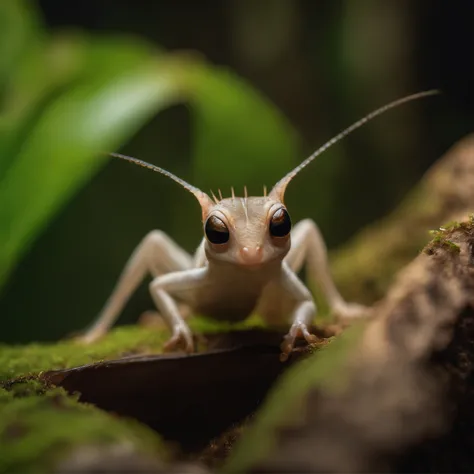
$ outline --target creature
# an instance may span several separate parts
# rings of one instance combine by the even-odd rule
[[[306,263],[309,277],[320,285],[333,313],[342,318],[358,317],[367,312],[367,308],[344,300],[333,283],[328,265],[326,247],[316,224],[308,218],[296,224],[293,229],[289,214],[284,202],[285,191],[291,180],[318,156],[341,139],[373,118],[392,108],[409,101],[434,94],[438,91],[425,91],[397,100],[374,111],[352,125],[325,144],[279,181],[267,195],[266,189],[261,197],[248,197],[245,189],[245,197],[236,197],[233,190],[231,198],[223,198],[219,190],[219,199],[211,192],[212,197],[169,172],[156,166],[134,158],[115,153],[111,155],[155,171],[169,177],[195,196],[201,206],[204,236],[194,256],[190,255],[161,230],[154,230],[148,233],[132,254],[102,312],[94,324],[80,339],[89,344],[104,335],[114,323],[129,298],[148,273],[153,277],[149,287],[155,305],[170,327],[172,334],[164,349],[170,350],[182,346],[187,353],[194,350],[193,336],[178,308],[178,302],[183,302],[195,311],[220,320],[242,321],[255,311],[270,325],[284,323],[290,316],[291,326],[281,345],[283,361],[292,352],[296,339],[302,337],[309,343],[317,340],[309,328],[316,315],[316,307],[311,293],[296,274]]]

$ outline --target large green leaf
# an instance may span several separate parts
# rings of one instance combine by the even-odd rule
[[[70,49],[71,56],[77,58],[81,65],[64,89],[56,88],[46,104],[42,104],[36,117],[17,117],[17,128],[11,130],[11,135],[21,128],[26,128],[20,136],[24,139],[17,148],[7,147],[15,156],[0,156],[0,161],[9,163],[0,177],[0,284],[4,281],[23,251],[54,214],[73,194],[107,159],[102,150],[115,149],[137,131],[148,118],[179,97],[179,86],[167,72],[166,61],[158,60],[140,45],[111,40],[93,43],[84,38],[68,39],[63,46]],[[44,87],[41,92],[47,96],[48,88]]]
[[[18,63],[28,50],[40,47],[42,36],[39,22],[35,14],[34,9],[31,4],[23,0],[2,0],[0,3],[0,91],[11,71]]]
[[[78,34],[47,37],[33,20],[32,13],[25,9],[23,16],[11,0],[1,6],[14,11],[10,15],[22,33],[8,57],[8,74],[5,80],[5,97],[0,112],[0,287],[29,246],[68,199],[106,162],[107,156],[102,151],[114,150],[124,143],[153,115],[174,103],[185,102],[190,105],[194,128],[194,163],[197,185],[239,185],[275,181],[292,166],[296,148],[295,132],[276,108],[243,81],[228,72],[186,55],[163,53],[135,39],[110,37],[93,38]],[[7,51],[8,31],[0,36],[0,50]],[[27,48],[28,38],[34,46]]]

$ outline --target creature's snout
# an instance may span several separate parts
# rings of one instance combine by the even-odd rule
[[[240,256],[241,260],[244,265],[254,265],[258,264],[262,262],[263,254],[263,250],[261,246],[257,246],[253,248],[245,247],[240,248]]]

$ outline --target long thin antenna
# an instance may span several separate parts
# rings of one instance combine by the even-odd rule
[[[164,169],[152,164],[146,162],[142,160],[121,154],[117,153],[109,153],[110,156],[122,159],[129,162],[133,163],[137,165],[151,170],[162,174],[173,180],[182,186],[189,191],[193,193],[202,193],[202,191],[183,180],[170,172]]]
[[[182,179],[176,176],[170,172],[157,166],[136,158],[117,153],[109,153],[110,156],[124,160],[164,175],[181,185],[184,188],[190,192],[196,197],[200,204],[202,209],[203,215],[204,216],[207,208],[212,207],[212,201],[207,194],[202,191],[198,188],[188,183]]]
[[[271,194],[276,194],[282,201],[287,184],[296,176],[296,175],[316,158],[332,146],[355,130],[374,118],[382,114],[390,109],[394,108],[407,102],[426,97],[439,94],[440,90],[429,90],[407,96],[403,98],[394,101],[375,110],[353,124],[335,136],[318,149],[300,164],[281,179],[274,187],[271,192]]]

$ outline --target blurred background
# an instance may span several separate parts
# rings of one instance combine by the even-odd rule
[[[101,151],[119,151],[162,166],[206,191],[219,188],[228,196],[232,184],[240,194],[246,184],[253,195],[258,194],[339,131],[377,107],[408,94],[432,88],[442,89],[443,95],[407,104],[371,122],[323,155],[292,182],[287,191],[287,203],[294,222],[309,216],[319,224],[330,248],[341,245],[360,228],[392,210],[435,160],[474,127],[473,101],[474,14],[472,1],[335,0],[108,0],[75,2],[2,0],[0,10],[0,339],[7,343],[54,340],[90,324],[105,301],[130,253],[149,230],[162,229],[186,249],[193,252],[202,235],[198,204],[191,195],[166,178],[121,161],[106,159]],[[145,283],[128,305],[119,323],[135,322],[140,313],[153,307]]]

